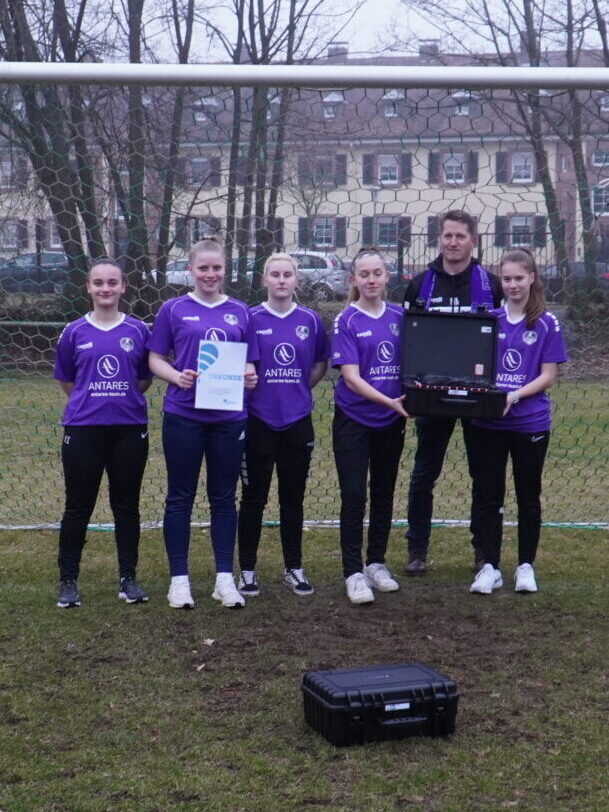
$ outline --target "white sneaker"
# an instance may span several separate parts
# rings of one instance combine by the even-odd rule
[[[399,590],[399,584],[392,576],[385,564],[379,563],[373,563],[364,567],[364,573],[366,580],[368,586],[383,592],[393,592]]]
[[[470,587],[470,593],[491,594],[493,590],[503,586],[503,582],[501,572],[493,567],[490,563],[486,563],[479,571]]]
[[[367,582],[366,578],[362,572],[357,572],[345,579],[346,590],[349,600],[355,604],[361,604],[370,603],[375,600],[374,595]]]
[[[221,602],[223,606],[231,608],[240,608],[245,606],[245,600],[236,588],[234,579],[232,573],[217,573],[216,578],[215,587],[211,598]]]
[[[172,577],[167,597],[171,608],[188,609],[193,609],[195,604],[191,594],[189,579],[187,575]]]
[[[533,593],[538,591],[533,567],[529,564],[525,563],[516,568],[514,576],[515,584],[514,588],[516,592],[528,592]]]

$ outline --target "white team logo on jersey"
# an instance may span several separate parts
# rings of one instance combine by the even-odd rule
[[[298,338],[304,340],[309,337],[310,332],[308,327],[304,325],[300,325],[295,328],[295,332]]]
[[[532,330],[529,330],[524,332],[523,336],[523,340],[525,344],[529,345],[536,343],[538,337],[536,331]]]
[[[134,348],[134,343],[132,339],[128,337],[121,338],[119,343],[121,348],[126,352],[131,352]]]
[[[295,350],[292,344],[286,342],[282,342],[275,347],[274,354],[274,358],[277,363],[283,366],[287,366],[293,363],[295,359]]]
[[[510,372],[516,372],[521,366],[522,362],[522,358],[521,354],[517,350],[510,348],[504,353],[503,360],[503,364],[504,368]]]
[[[226,313],[223,317],[225,321],[226,322],[231,325],[235,325],[239,322],[237,316],[231,313]]]
[[[380,341],[377,347],[377,356],[378,360],[382,363],[389,363],[393,360],[394,356],[394,346],[391,342],[387,341]]]
[[[214,327],[207,330],[204,336],[206,340],[217,341],[227,341],[227,334],[223,329]]]
[[[113,355],[107,354],[100,358],[97,363],[97,370],[100,376],[108,379],[116,377],[120,369],[120,365],[118,359]]]
[[[397,337],[399,333],[399,327],[398,323],[389,323],[389,328],[392,334]]]

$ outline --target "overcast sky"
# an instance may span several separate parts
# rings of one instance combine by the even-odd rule
[[[358,14],[344,39],[349,41],[349,52],[374,52],[379,44],[387,46],[392,31],[402,39],[407,39],[409,34],[424,38],[440,37],[438,33],[431,24],[425,21],[413,11],[407,8],[397,0],[367,0],[363,8]]]

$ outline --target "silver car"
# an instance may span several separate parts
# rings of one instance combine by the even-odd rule
[[[297,263],[300,282],[299,295],[304,301],[322,302],[345,299],[349,286],[348,273],[340,257],[333,253],[327,254],[315,251],[299,251],[290,253]]]

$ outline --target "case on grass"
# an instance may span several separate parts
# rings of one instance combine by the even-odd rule
[[[401,335],[401,376],[406,396],[404,405],[408,414],[494,419],[502,416],[506,400],[505,392],[494,387],[497,345],[497,318],[486,311],[474,313],[447,313],[415,309],[404,312]]]
[[[307,672],[302,681],[305,721],[334,745],[345,746],[375,741],[402,739],[416,734],[444,736],[454,732],[458,700],[457,688],[453,680],[422,663],[410,663]]]

